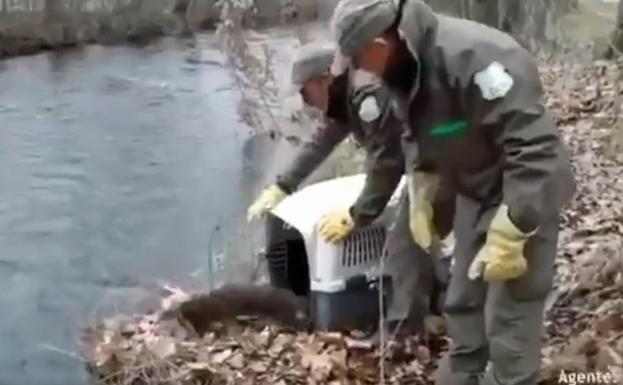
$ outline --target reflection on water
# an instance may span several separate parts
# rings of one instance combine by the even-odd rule
[[[208,251],[208,235],[220,220],[230,220],[241,215],[249,198],[241,190],[251,182],[242,180],[242,169],[258,165],[256,149],[247,149],[252,160],[243,165],[242,153],[248,130],[237,120],[235,104],[238,96],[232,89],[227,71],[220,64],[223,60],[206,36],[199,44],[199,55],[183,44],[170,41],[146,49],[92,47],[82,51],[24,57],[0,63],[0,310],[0,385],[66,385],[84,382],[81,363],[71,357],[46,349],[46,345],[74,351],[78,328],[99,312],[126,306],[141,298],[158,279],[189,281],[189,275],[205,264]]]

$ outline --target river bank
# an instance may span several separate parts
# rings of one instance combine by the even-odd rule
[[[623,383],[623,301],[621,297],[623,290],[623,185],[611,182],[622,178],[623,158],[615,141],[617,126],[616,116],[622,103],[615,84],[618,74],[616,65],[603,62],[586,65],[543,63],[540,69],[545,90],[545,103],[552,112],[562,135],[571,152],[578,191],[562,213],[554,289],[546,301],[544,344],[540,385],[561,384],[561,379],[599,373],[609,379],[602,383]],[[98,322],[85,330],[83,353],[94,383],[100,385],[138,384],[196,385],[233,383],[261,385],[284,384],[412,384],[433,385],[433,373],[440,356],[446,349],[447,337],[428,333],[423,339],[415,337],[393,341],[382,349],[375,349],[340,333],[306,333],[294,330],[228,319],[200,338],[183,318],[160,317],[175,304],[188,298],[188,293],[169,287],[159,305],[146,314],[121,315]]]
[[[166,35],[166,24],[164,19],[132,24],[112,18],[106,18],[95,15],[81,15],[77,17],[65,17],[50,23],[45,22],[45,16],[28,13],[19,15],[10,15],[0,19],[0,58],[29,55],[48,50],[59,50],[81,46],[88,44],[115,44],[139,42],[147,42]],[[79,23],[75,22],[76,19],[80,19]]]
[[[214,36],[198,35],[195,49],[168,37],[143,49],[91,46],[58,54],[54,52],[8,59],[0,63],[0,193],[0,308],[12,310],[0,319],[0,384],[23,385],[84,385],[82,363],[57,351],[75,351],[76,329],[98,314],[107,314],[121,308],[132,308],[163,281],[182,281],[196,287],[210,283],[204,268],[208,254],[222,252],[229,233],[236,234],[234,223],[244,212],[250,195],[257,189],[246,176],[268,159],[253,142],[245,154],[250,130],[237,118],[236,109],[239,96]]]
[[[132,44],[144,45],[164,36],[192,36],[195,32],[215,30],[221,18],[222,7],[217,6],[215,0],[177,0],[173,1],[155,0],[148,3],[137,1],[128,1],[120,5],[106,5],[106,0],[100,0],[98,7],[88,6],[50,11],[44,8],[0,10],[0,59],[9,57],[32,54],[46,50],[59,50],[91,44],[115,45]],[[548,45],[553,39],[564,45],[598,42],[613,32],[616,4],[609,1],[583,0],[577,9],[567,11],[548,17]],[[245,2],[229,2],[234,7],[247,7],[240,15],[244,28],[261,29],[285,26],[302,25],[311,21],[328,19],[336,2],[331,0],[276,0],[252,1]],[[442,1],[431,2],[437,11],[455,15],[456,9]],[[529,22],[521,28],[524,35],[539,34]]]
[[[124,5],[111,7],[64,9],[52,12],[45,9],[22,9],[0,10],[0,59],[15,56],[28,55],[47,50],[59,50],[93,44],[115,45],[132,44],[147,44],[165,36],[191,36],[200,31],[211,31],[216,28],[221,18],[222,7],[215,5],[216,1],[204,0],[180,0],[173,2],[162,0],[144,4],[140,2],[130,2]],[[243,25],[248,28],[263,28],[294,25],[319,19],[326,19],[333,9],[334,2],[330,0],[313,1],[303,0],[274,0],[257,2],[249,7],[232,2],[234,8],[246,7],[240,13]]]
[[[255,252],[263,247],[262,223],[247,225],[244,215],[247,206],[293,157],[312,126],[288,120],[289,114],[279,108],[284,101],[271,92],[262,94],[271,111],[254,107],[259,85],[243,90],[244,78],[237,79],[217,37],[199,32],[191,41],[165,37],[143,48],[92,45],[62,53],[48,52],[0,61],[0,173],[0,251],[0,307],[13,310],[0,320],[0,341],[11,349],[0,349],[0,384],[86,385],[82,362],[64,353],[77,350],[76,331],[100,317],[133,310],[163,282],[174,282],[190,289],[206,288],[213,278],[218,282],[246,281],[255,266]],[[298,29],[279,29],[248,33],[246,41],[261,63],[269,63],[275,81],[282,80],[297,40]],[[311,183],[348,172],[345,167],[362,165],[351,152],[339,150],[307,180]],[[242,105],[250,106],[252,121],[266,119],[260,127],[248,125],[240,114]],[[208,257],[229,256],[215,259],[214,275],[209,273]],[[310,38],[325,31],[313,25],[308,28]],[[274,85],[262,83],[262,91],[272,90]]]

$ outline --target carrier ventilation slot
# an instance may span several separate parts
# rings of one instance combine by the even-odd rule
[[[381,227],[375,227],[356,232],[347,239],[344,246],[342,257],[342,266],[347,267],[352,267],[366,264],[378,260],[384,252],[385,235],[385,229]]]
[[[281,272],[285,276],[287,275],[288,263],[288,250],[286,242],[280,242],[274,246],[270,252],[267,256],[270,264],[274,270]]]

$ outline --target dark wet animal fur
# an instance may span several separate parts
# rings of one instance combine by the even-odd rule
[[[307,328],[306,302],[290,291],[269,286],[239,285],[228,285],[205,294],[197,295],[182,304],[175,310],[176,316],[180,321],[189,323],[200,336],[208,332],[215,323],[224,323],[231,322],[242,316],[251,316],[273,321],[283,326],[295,328],[301,330]]]

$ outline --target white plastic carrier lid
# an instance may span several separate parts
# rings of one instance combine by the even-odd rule
[[[299,231],[305,240],[311,240],[314,234],[316,224],[322,216],[336,210],[342,210],[350,208],[356,201],[365,184],[366,174],[359,174],[355,175],[337,178],[310,185],[289,196],[273,209],[272,213]],[[405,178],[403,177],[392,198],[388,205],[393,205],[397,203]]]

